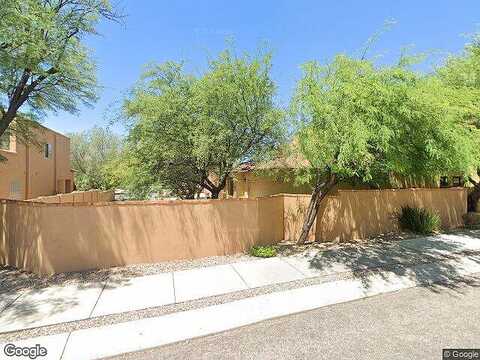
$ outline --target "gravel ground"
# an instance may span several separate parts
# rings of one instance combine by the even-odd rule
[[[299,245],[293,242],[280,242],[277,246],[278,256],[288,256],[308,253],[313,251],[317,252],[322,251],[353,248],[363,247],[371,245],[389,244],[398,241],[415,238],[424,237],[424,236],[412,233],[403,232],[399,233],[387,233],[364,239],[352,240],[340,242],[316,242]]]

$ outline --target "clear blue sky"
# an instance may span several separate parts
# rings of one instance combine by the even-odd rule
[[[356,54],[370,36],[381,28],[386,19],[395,19],[396,25],[377,42],[372,55],[381,55],[381,61],[388,62],[397,58],[402,47],[413,44],[416,52],[431,50],[438,50],[444,53],[460,51],[467,40],[462,34],[471,33],[480,30],[480,0],[453,0],[351,1],[257,0],[227,1],[213,0],[203,1],[121,0],[126,15],[125,24],[101,23],[99,30],[102,36],[86,38],[86,43],[92,50],[98,65],[98,79],[101,86],[100,99],[94,108],[81,108],[78,115],[63,114],[49,115],[44,120],[45,125],[61,132],[81,131],[96,125],[105,126],[111,118],[112,109],[118,108],[125,93],[137,81],[144,65],[152,61],[161,62],[168,60],[186,60],[190,71],[201,72],[205,67],[205,61],[208,54],[215,54],[224,48],[226,38],[233,38],[238,50],[253,51],[266,41],[274,52],[272,75],[278,86],[278,104],[287,104],[300,74],[299,65],[309,60],[326,61],[337,53]],[[115,131],[121,131],[121,127],[116,126]]]

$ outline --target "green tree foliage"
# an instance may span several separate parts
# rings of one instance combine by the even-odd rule
[[[451,55],[446,59],[445,64],[437,69],[438,76],[448,85],[456,87],[466,87],[475,90],[480,89],[480,35],[476,35],[469,44],[466,45],[462,54],[458,55]]]
[[[141,83],[125,103],[125,111],[131,122],[125,161],[132,172],[143,175],[138,185],[146,189],[154,187],[167,189],[181,198],[190,198],[203,189],[207,189],[215,199],[225,186],[229,174],[243,161],[267,156],[276,146],[283,137],[283,112],[274,107],[273,98],[276,89],[270,77],[271,60],[269,54],[251,58],[246,55],[239,57],[234,56],[231,51],[224,51],[216,59],[209,61],[208,70],[199,76],[186,74],[183,65],[171,62],[151,67],[144,75]]]
[[[445,63],[445,64],[437,69],[437,75],[446,86],[450,87],[463,94],[463,98],[459,99],[459,105],[468,106],[470,111],[463,119],[467,128],[475,127],[480,130],[480,35],[475,35],[471,43],[466,46],[462,54],[455,56],[450,56]],[[471,176],[467,176],[474,189],[469,195],[468,202],[468,207],[469,211],[475,211],[476,205],[480,200],[480,181]],[[476,170],[474,169],[480,178],[480,146],[478,147],[476,156],[479,160]]]
[[[410,176],[432,176],[453,172],[467,173],[476,160],[474,154],[478,134],[465,127],[462,120],[470,110],[458,104],[465,92],[443,86],[438,78],[415,73],[402,65],[378,68],[371,61],[354,59],[341,55],[325,66],[314,62],[304,65],[304,75],[299,83],[294,102],[294,108],[300,119],[298,132],[300,149],[310,164],[306,179],[315,184],[299,242],[305,242],[309,231],[315,219],[321,201],[340,180],[359,179],[366,182],[381,182],[392,174]]]
[[[21,124],[28,116],[19,115],[20,108],[24,114],[40,115],[47,111],[65,110],[71,112],[75,112],[79,103],[89,104],[96,99],[96,87],[95,66],[81,40],[86,34],[96,34],[95,27],[101,18],[115,20],[119,18],[107,0],[8,0],[2,2],[0,8],[0,137],[10,126],[10,131],[22,131],[28,124]],[[11,126],[14,119],[17,126]]]
[[[99,189],[105,190],[115,188],[118,184],[118,180],[113,176],[114,172],[114,167],[112,164],[117,160],[121,153],[122,145],[122,139],[108,129],[95,127],[88,131],[69,134],[71,142],[71,155],[72,167],[75,171],[75,181],[76,185],[79,190]]]

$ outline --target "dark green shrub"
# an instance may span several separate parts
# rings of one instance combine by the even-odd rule
[[[402,207],[402,208],[398,218],[401,228],[405,230],[409,230],[421,234],[431,234],[440,230],[441,222],[439,215],[431,212],[426,209],[407,206]]]
[[[252,256],[265,258],[274,257],[277,255],[277,251],[275,247],[273,246],[253,246],[250,251],[250,253]]]

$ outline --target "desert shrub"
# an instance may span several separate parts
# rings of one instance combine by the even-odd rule
[[[438,214],[430,212],[426,209],[408,206],[403,206],[399,215],[399,223],[402,229],[412,231],[416,233],[423,234],[431,234],[439,230],[441,225],[441,220]]]
[[[261,257],[265,258],[274,257],[277,255],[277,251],[275,247],[273,246],[253,246],[250,251],[250,255],[257,257]]]

